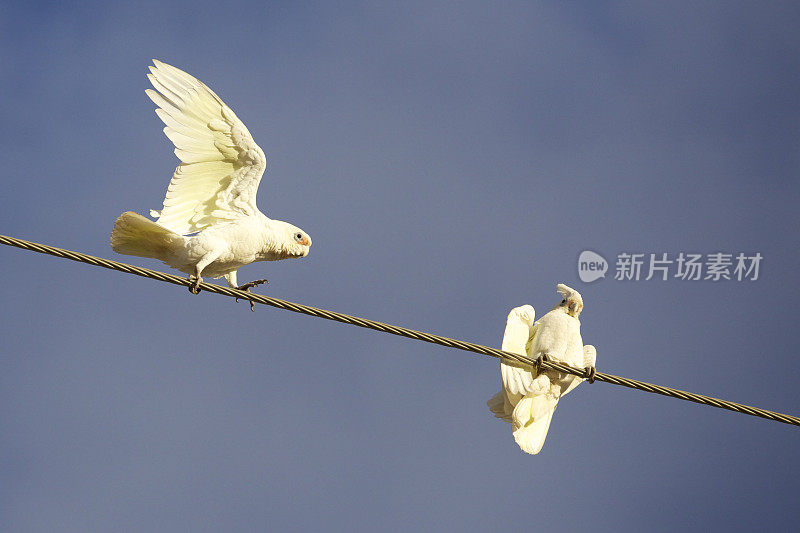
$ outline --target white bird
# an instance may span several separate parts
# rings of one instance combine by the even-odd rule
[[[533,307],[526,305],[512,309],[509,313],[501,350],[538,359],[555,361],[579,368],[587,368],[588,375],[592,377],[596,359],[596,351],[593,345],[583,345],[578,317],[583,309],[583,302],[579,293],[563,284],[558,284],[557,289],[564,299],[534,324],[535,313]],[[555,371],[544,371],[537,375],[521,365],[501,362],[502,389],[486,403],[496,417],[511,423],[515,440],[522,450],[531,454],[538,454],[544,443],[554,411],[560,398],[585,380],[574,375]]]
[[[294,225],[266,217],[256,206],[256,192],[266,166],[266,157],[245,126],[228,106],[207,86],[192,76],[155,59],[147,77],[158,92],[147,88],[146,93],[157,106],[156,113],[166,125],[163,132],[175,144],[175,153],[182,163],[176,168],[160,211],[150,210],[154,222],[134,212],[124,212],[116,221],[110,240],[112,249],[118,253],[158,259],[189,276],[194,283],[189,289],[196,294],[204,274],[215,278],[224,277],[229,286],[246,290],[267,280],[258,280],[239,286],[236,277],[237,269],[254,261],[270,261],[307,256],[312,242],[309,235]]]

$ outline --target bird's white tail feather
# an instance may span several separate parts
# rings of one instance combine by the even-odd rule
[[[177,250],[181,248],[184,242],[185,238],[161,226],[139,214],[128,211],[119,216],[112,231],[110,239],[111,246],[114,251],[121,254],[159,259],[163,261]]]
[[[530,454],[537,454],[543,447],[552,417],[557,405],[558,399],[548,394],[543,395],[526,396],[517,404],[512,415],[514,428],[513,433],[515,440],[522,450]]]

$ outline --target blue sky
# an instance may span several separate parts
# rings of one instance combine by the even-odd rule
[[[260,293],[497,347],[509,309],[529,302],[540,316],[558,302],[555,285],[564,281],[583,294],[582,337],[597,347],[599,370],[800,416],[794,330],[798,321],[800,95],[800,10],[792,3],[476,3],[198,3],[5,4],[0,17],[0,157],[7,185],[0,216],[0,233],[155,268],[157,261],[114,255],[107,243],[113,221],[122,211],[158,208],[177,160],[146,95],[146,67],[154,57],[183,69],[207,83],[236,111],[268,156],[268,169],[259,191],[259,205],[270,217],[291,221],[313,236],[312,252],[303,260],[253,264],[239,271],[239,279],[270,278]],[[499,387],[498,361],[260,306],[254,314],[242,303],[3,246],[0,259],[6,277],[0,303],[0,521],[8,531],[494,530],[615,531],[783,530],[798,519],[798,428],[598,383],[581,386],[560,404],[542,453],[534,457],[519,452],[506,425],[492,418],[484,403]],[[614,280],[614,262],[619,253],[681,253],[763,254],[758,281]],[[590,284],[578,280],[577,256],[588,248],[611,262],[607,278]]]

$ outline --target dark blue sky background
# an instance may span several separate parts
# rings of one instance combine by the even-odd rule
[[[6,185],[0,209],[0,233],[160,269],[158,262],[112,254],[108,234],[121,211],[158,209],[177,160],[146,95],[146,67],[155,56],[207,82],[236,112],[268,155],[268,169],[259,192],[259,205],[268,215],[300,225],[315,241],[307,259],[245,266],[238,279],[270,278],[269,295],[497,347],[509,308],[530,302],[540,316],[556,303],[558,281],[583,292],[583,340],[598,347],[598,369],[800,416],[797,356],[800,170],[800,8],[793,2],[703,4],[674,2],[482,3],[226,3],[198,1],[183,3],[5,3],[0,10],[0,160]],[[520,453],[506,424],[492,418],[484,403],[499,387],[498,361],[260,306],[254,314],[243,303],[3,246],[0,315],[0,520],[3,531],[220,531],[301,530],[781,531],[800,519],[799,428],[603,384],[583,385],[560,404],[541,455]],[[618,253],[760,253],[764,256],[758,281],[615,281],[612,274],[589,285],[578,280],[576,259],[587,248],[613,262]]]

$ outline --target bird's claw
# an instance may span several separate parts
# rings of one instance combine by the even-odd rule
[[[596,370],[595,366],[588,366],[584,368],[584,379],[586,379],[590,384],[595,382]]]
[[[198,277],[190,276],[189,280],[193,283],[187,287],[191,293],[197,295],[201,292],[200,285],[202,282],[202,278]]]
[[[236,288],[239,290],[249,291],[249,289],[258,285],[266,283],[269,283],[267,279],[258,279],[260,280],[255,280],[241,285]]]
[[[549,355],[545,354],[540,354],[535,360],[535,367],[537,371],[537,374],[542,372],[542,363],[550,361]]]
[[[241,285],[237,287],[238,290],[242,290],[250,293],[249,289],[258,285],[266,283],[269,283],[267,279],[258,279],[260,280],[255,280]],[[254,302],[249,301],[251,307],[251,311],[254,312],[255,308]],[[238,303],[238,297],[234,299]]]

